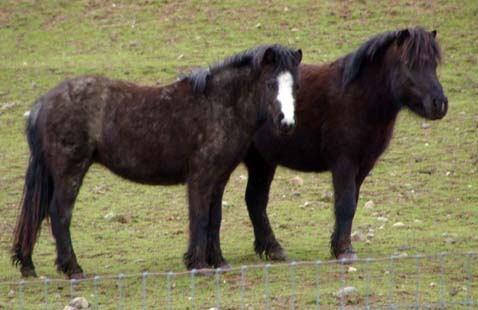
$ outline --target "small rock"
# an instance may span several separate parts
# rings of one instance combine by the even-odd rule
[[[177,60],[182,60],[184,58],[184,54],[180,54],[177,58]]]
[[[240,175],[239,178],[242,182],[243,181],[247,180],[247,177],[244,175]]]
[[[415,218],[414,223],[420,224],[423,224],[423,221],[418,219],[416,219]]]
[[[356,231],[351,234],[351,239],[352,241],[357,242],[361,240],[362,238],[362,236],[360,232],[358,231]]]
[[[293,196],[296,196],[297,197],[301,195],[301,192],[297,191],[295,191],[294,193],[293,191]]]
[[[431,282],[429,286],[432,288],[436,287],[436,283],[435,282]]]
[[[105,216],[104,214],[104,219],[109,220],[110,220],[115,216],[114,212],[111,212],[107,213]]]
[[[313,203],[309,201],[307,201],[303,204],[302,208],[308,207],[312,205],[313,205]]]
[[[375,205],[373,201],[371,200],[369,201],[367,201],[364,206],[365,209],[373,209]]]
[[[28,118],[30,115],[30,111],[26,111],[23,115],[24,118]]]
[[[388,218],[384,217],[377,217],[377,220],[381,222],[388,222]]]
[[[69,305],[66,306],[62,309],[65,310],[76,310],[78,309]]]
[[[9,298],[13,298],[15,295],[15,291],[14,290],[10,290],[8,293],[8,296]]]
[[[255,28],[261,28],[262,26],[262,24],[261,23],[257,23],[255,26]]]
[[[458,288],[452,288],[449,293],[450,295],[450,296],[454,297],[455,296],[460,292],[460,289]]]
[[[347,273],[352,273],[357,272],[357,268],[350,266],[349,266],[347,270]]]
[[[226,208],[232,206],[230,205],[232,204],[227,201],[222,201],[222,207]]]
[[[408,257],[408,253],[404,252],[400,252],[402,253],[399,253],[393,256],[396,258],[404,258]]]
[[[291,181],[294,185],[298,186],[302,186],[304,184],[304,180],[300,177],[298,176],[294,176],[296,177],[293,177]]]
[[[445,243],[450,244],[455,244],[456,242],[456,240],[450,237],[448,237],[444,239]]]
[[[367,238],[372,239],[370,238],[374,238],[374,233],[370,232],[368,233],[367,234]]]
[[[88,301],[83,297],[76,297],[70,302],[70,306],[74,307],[76,309],[88,309],[89,305]]]
[[[331,202],[333,200],[334,196],[332,192],[327,192],[322,196],[321,200],[325,202]]]
[[[398,251],[402,252],[405,251],[410,250],[411,248],[411,247],[407,245],[403,245],[399,247],[398,246]]]
[[[401,228],[405,227],[406,225],[402,222],[397,222],[393,224],[392,227]]]
[[[426,129],[430,128],[430,124],[426,123],[422,123],[421,126],[422,129]]]
[[[124,215],[115,215],[111,220],[119,223],[124,224],[128,222],[128,221]]]
[[[348,287],[344,287],[335,292],[334,295],[335,296],[339,298],[345,297],[348,296],[355,295],[359,292],[358,291],[355,287],[350,286]]]
[[[128,45],[130,46],[128,47],[137,47],[138,45],[137,41],[130,41]]]

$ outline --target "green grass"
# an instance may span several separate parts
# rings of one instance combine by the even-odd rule
[[[150,85],[170,83],[180,74],[258,44],[273,42],[302,47],[305,63],[320,63],[332,60],[354,49],[371,35],[403,27],[420,25],[437,30],[444,57],[440,78],[450,102],[449,114],[442,121],[428,122],[404,111],[400,114],[392,143],[364,184],[354,225],[364,236],[373,228],[375,236],[367,243],[365,237],[354,244],[361,257],[383,257],[405,251],[409,254],[464,253],[478,250],[478,110],[476,104],[478,93],[478,6],[475,1],[396,1],[386,2],[364,1],[351,2],[317,1],[185,1],[119,1],[115,3],[99,1],[18,1],[4,0],[0,5],[0,281],[19,281],[19,272],[10,265],[9,251],[29,153],[24,136],[24,113],[35,99],[64,79],[86,73],[96,73]],[[184,186],[158,187],[137,185],[120,179],[101,167],[93,166],[86,178],[76,205],[72,226],[73,241],[80,263],[88,275],[136,274],[146,271],[185,271],[181,258],[187,243],[187,211]],[[269,212],[272,225],[292,261],[329,260],[329,236],[333,225],[330,174],[304,174],[280,168],[272,187]],[[223,210],[222,251],[233,266],[263,263],[252,251],[253,234],[243,199],[247,173],[241,165],[231,177],[224,198],[230,205]],[[53,262],[55,258],[54,242],[46,223],[33,256],[40,276],[58,278]],[[371,264],[368,298],[377,305],[390,300],[387,273],[389,262]],[[274,308],[288,308],[289,268],[274,267],[271,272],[271,293]],[[462,264],[447,269],[446,300],[464,300],[467,291],[462,289],[465,258],[457,256],[447,262]],[[399,267],[404,276],[397,277],[395,303],[413,303],[415,285],[412,279],[415,266],[413,259],[407,259]],[[439,302],[440,290],[429,286],[431,282],[440,283],[438,264],[430,259],[421,265],[423,302]],[[297,268],[297,277],[301,279],[296,300],[300,308],[314,307],[314,267]],[[341,286],[340,266],[329,265],[321,293],[323,307],[338,305],[339,301],[329,293]],[[263,270],[248,273],[248,301],[251,308],[263,308]],[[238,308],[239,275],[233,272],[225,276],[223,303],[232,309]],[[189,303],[189,276],[175,277],[174,304],[178,309],[186,308]],[[165,277],[151,278],[148,294],[150,304],[162,309],[165,301]],[[125,308],[133,309],[140,305],[141,279],[125,279]],[[198,281],[197,301],[202,307],[214,305],[214,280],[202,277]],[[360,296],[349,303],[363,306],[365,302],[365,264],[357,264],[357,274],[347,274],[347,280],[359,289]],[[0,286],[0,310],[18,306],[19,290],[13,286]],[[51,283],[50,301],[60,308],[68,302],[69,285]],[[24,293],[25,305],[35,310],[43,300],[43,286],[27,286]],[[109,286],[106,280],[100,288],[102,305],[116,301],[116,280],[111,280]],[[125,217],[126,223],[105,220],[104,215],[110,212]],[[477,271],[474,263],[473,298],[478,300]],[[92,285],[84,282],[84,296],[91,300]],[[296,175],[304,179],[303,186],[294,185],[292,180]],[[361,208],[368,199],[375,202],[375,209]],[[386,216],[390,222],[383,224],[377,221],[377,216]],[[393,228],[392,224],[399,221],[405,223],[406,228]],[[451,235],[456,243],[446,243],[444,234]],[[431,125],[427,130],[420,127],[425,121]],[[314,203],[302,208],[306,201]]]

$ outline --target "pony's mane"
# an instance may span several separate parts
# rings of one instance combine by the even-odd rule
[[[294,65],[295,57],[295,50],[278,44],[273,44],[271,45],[263,45],[250,49],[229,57],[223,60],[213,64],[206,68],[197,69],[190,74],[181,76],[181,80],[186,79],[190,82],[194,92],[199,93],[204,93],[207,85],[207,79],[221,71],[233,68],[240,68],[250,66],[254,72],[258,72],[260,69],[260,61],[264,53],[268,48],[272,48],[275,53],[275,62],[277,70],[281,70],[283,68],[289,68]]]
[[[372,62],[394,42],[398,40],[399,44],[398,46],[400,59],[411,68],[420,69],[431,62],[437,65],[441,60],[441,54],[439,45],[432,35],[421,27],[417,27],[382,33],[371,38],[364,43],[355,51],[347,55],[343,59],[344,63],[343,80],[343,85],[346,86],[357,78],[362,68],[368,63]]]

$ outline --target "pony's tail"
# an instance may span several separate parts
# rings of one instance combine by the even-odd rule
[[[53,181],[45,161],[42,146],[42,141],[37,126],[37,119],[41,105],[41,99],[34,104],[27,122],[26,134],[30,150],[30,156],[28,168],[26,174],[21,203],[21,212],[14,231],[14,239],[11,258],[14,265],[20,264],[24,266],[32,263],[31,258],[34,246],[40,231],[42,222],[47,216],[49,207],[53,194]]]

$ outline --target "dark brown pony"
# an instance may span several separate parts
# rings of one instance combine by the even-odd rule
[[[27,137],[31,152],[30,163],[27,171],[21,212],[14,232],[13,262],[20,265],[22,276],[36,276],[31,255],[43,220],[49,216],[56,243],[58,269],[72,279],[84,276],[73,249],[69,229],[74,203],[86,172],[93,162],[100,163],[122,177],[139,183],[164,185],[186,183],[189,201],[190,235],[189,246],[184,258],[187,268],[229,267],[220,250],[221,201],[225,185],[232,171],[244,157],[255,133],[265,120],[270,121],[280,133],[289,133],[294,124],[295,89],[298,68],[302,55],[301,51],[277,45],[268,45],[249,50],[210,67],[196,72],[164,87],[146,87],[98,76],[83,76],[62,82],[35,102],[27,124]]]
[[[335,226],[331,239],[332,254],[338,259],[353,260],[357,258],[352,246],[350,235],[361,184],[389,143],[397,115],[402,108],[407,108],[422,117],[433,120],[443,118],[447,112],[448,102],[436,74],[436,69],[441,59],[439,46],[435,39],[436,31],[428,32],[419,27],[380,34],[370,39],[353,52],[344,57],[323,65],[300,65],[299,80],[300,89],[297,96],[296,118],[297,122],[293,135],[285,138],[274,134],[272,123],[266,123],[257,133],[245,160],[249,175],[246,193],[246,203],[254,227],[255,241],[255,251],[260,255],[265,254],[267,258],[274,260],[286,260],[286,254],[274,235],[266,211],[270,187],[277,165],[305,172],[332,171],[335,201]]]

